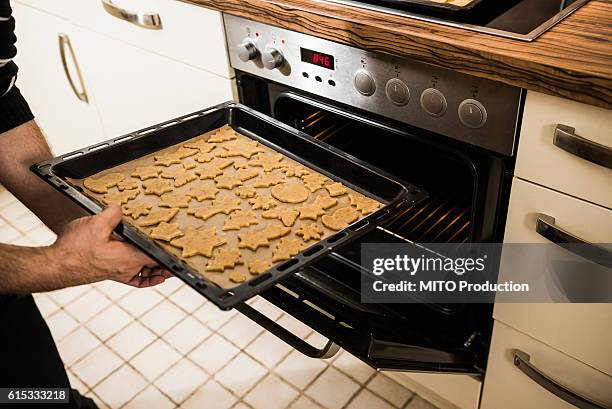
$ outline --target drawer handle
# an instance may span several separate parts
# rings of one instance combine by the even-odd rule
[[[514,365],[520,369],[527,376],[548,391],[568,403],[582,409],[609,409],[597,403],[574,392],[552,379],[541,371],[530,362],[530,356],[526,353],[519,350],[514,350]]]
[[[277,323],[247,304],[242,304],[234,308],[267,330],[298,351],[311,358],[326,359],[330,358],[337,354],[340,348],[338,345],[329,340],[323,348],[318,348],[311,345],[299,337],[289,331]]]
[[[567,152],[583,159],[610,169],[612,169],[612,148],[603,145],[584,138],[575,133],[575,128],[562,124],[558,124],[555,129],[553,141],[553,144]]]
[[[58,36],[60,56],[64,72],[71,88],[78,99],[83,102],[88,103],[88,97],[80,69],[73,50],[69,36],[61,32]],[[82,91],[79,91],[76,86],[68,68],[66,52],[67,50],[73,62],[80,86]]]
[[[161,18],[159,14],[155,12],[143,12],[126,10],[116,5],[110,0],[101,0],[104,10],[109,14],[117,18],[141,27],[154,30],[162,30],[162,25]]]
[[[604,248],[580,238],[563,229],[556,224],[554,217],[544,214],[537,214],[536,232],[548,240],[585,259],[608,268],[612,268],[612,253]],[[569,244],[580,244],[580,246],[566,246]]]

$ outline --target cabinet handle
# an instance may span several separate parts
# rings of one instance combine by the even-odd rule
[[[562,124],[558,124],[555,129],[553,141],[553,144],[567,152],[583,159],[610,169],[612,169],[612,148],[606,146],[589,140],[580,136],[575,133],[575,128]]]
[[[545,214],[537,214],[536,232],[548,240],[585,259],[608,268],[612,268],[612,252],[604,248],[580,238],[556,225],[555,218]],[[579,244],[579,246],[567,246],[570,244]]]
[[[247,304],[242,304],[234,308],[267,330],[298,351],[311,358],[326,359],[333,357],[339,351],[340,347],[336,344],[329,340],[323,348],[318,348],[311,345],[299,337],[289,331],[255,309]]]
[[[552,379],[541,371],[530,362],[530,356],[526,353],[519,350],[514,350],[514,365],[520,369],[527,376],[548,391],[568,403],[582,409],[609,409],[597,403],[574,392]]]
[[[83,102],[88,103],[88,97],[80,69],[73,50],[69,36],[64,33],[60,33],[58,36],[60,56],[64,71],[70,86],[78,99]],[[66,56],[66,49],[70,54],[70,56],[74,64],[80,87],[82,91],[78,90],[70,73],[68,68]]]
[[[132,11],[124,9],[116,5],[110,0],[101,0],[104,10],[109,14],[117,18],[147,29],[158,30],[162,30],[162,24],[160,15],[155,12],[148,12]]]

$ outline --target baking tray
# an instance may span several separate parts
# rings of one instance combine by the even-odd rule
[[[228,102],[116,138],[33,165],[30,169],[55,188],[93,214],[100,213],[102,206],[86,195],[80,187],[70,183],[69,179],[83,179],[99,172],[193,138],[227,124],[241,134],[331,178],[339,181],[356,191],[383,203],[384,207],[360,219],[345,229],[310,246],[294,257],[274,265],[266,272],[230,289],[223,289],[201,276],[187,264],[165,250],[153,240],[129,225],[121,223],[116,230],[119,235],[131,242],[221,309],[230,309],[307,266],[340,247],[356,239],[392,218],[399,212],[425,198],[427,193],[411,186],[406,186],[342,152],[276,120],[235,102]]]
[[[429,0],[381,0],[377,1],[368,1],[371,3],[377,3],[385,6],[394,8],[411,9],[417,11],[426,12],[430,11],[448,14],[460,13],[462,14],[472,9],[484,1],[485,0],[473,0],[464,5],[458,5],[447,3],[437,2]]]

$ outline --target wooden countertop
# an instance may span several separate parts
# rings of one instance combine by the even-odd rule
[[[358,47],[406,57],[466,73],[537,91],[602,107],[612,109],[612,0],[592,0],[535,41],[527,43],[387,14],[319,0],[187,0],[188,2],[242,17]]]

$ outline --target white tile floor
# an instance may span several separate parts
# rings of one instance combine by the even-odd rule
[[[52,332],[74,388],[95,399],[101,408],[151,409],[178,408],[253,409],[436,409],[410,391],[373,370],[344,351],[331,360],[313,360],[302,355],[236,312],[223,312],[176,279],[171,279],[159,287],[139,290],[112,282],[105,282],[35,295],[36,301]],[[50,244],[56,238],[42,223],[9,193],[0,187],[0,242],[33,246]],[[251,301],[258,309],[300,336],[312,342],[321,342],[320,337],[298,321],[260,298]]]

